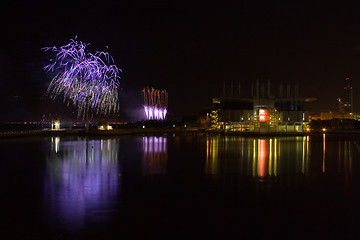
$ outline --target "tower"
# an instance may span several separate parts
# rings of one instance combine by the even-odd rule
[[[346,113],[352,113],[353,111],[353,99],[352,88],[351,83],[349,78],[345,78],[344,95],[342,100],[343,108],[343,112]]]

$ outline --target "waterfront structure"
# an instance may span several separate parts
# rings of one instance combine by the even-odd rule
[[[324,120],[341,119],[349,119],[356,120],[360,119],[360,115],[357,113],[347,113],[335,112],[329,111],[331,112],[322,112],[319,114],[310,114],[310,121],[313,120]]]
[[[279,93],[277,97],[271,95],[271,85],[269,79],[267,84],[261,83],[257,80],[255,85],[252,86],[251,97],[245,98],[231,94],[230,96],[216,97],[212,99],[213,107],[211,114],[211,126],[215,129],[220,129],[226,132],[232,131],[247,132],[305,132],[309,126],[309,114],[305,107],[305,103],[317,100],[314,98],[304,98],[298,97],[298,88],[295,84],[293,88],[289,82],[286,87],[280,84],[279,89]],[[284,97],[283,89],[286,93]]]
[[[113,129],[111,125],[110,126],[108,122],[99,122],[97,128],[99,130],[111,130]]]
[[[60,121],[58,120],[52,120],[51,123],[51,130],[60,130]]]

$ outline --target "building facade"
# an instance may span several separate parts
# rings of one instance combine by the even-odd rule
[[[219,129],[227,132],[231,131],[246,132],[259,132],[263,133],[268,132],[305,132],[309,126],[309,114],[305,107],[305,103],[316,99],[310,98],[301,98],[297,97],[297,94],[290,94],[290,88],[288,84],[287,89],[287,96],[275,97],[270,94],[270,83],[267,84],[267,91],[265,91],[265,85],[260,85],[257,80],[255,90],[252,94],[253,96],[249,98],[233,97],[217,97],[212,99],[213,107],[211,114],[211,125],[213,129]]]

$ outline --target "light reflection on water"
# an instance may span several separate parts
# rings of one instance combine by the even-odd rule
[[[253,138],[233,136],[209,136],[206,141],[206,159],[205,172],[208,174],[220,174],[233,173],[257,177],[260,179],[270,176],[276,176],[280,173],[284,173],[288,174],[294,172],[306,174],[308,170],[311,151],[309,136],[293,137],[280,137],[258,138]]]
[[[51,150],[46,159],[46,172],[44,184],[44,193],[45,203],[49,206],[47,214],[50,216],[56,216],[55,222],[61,222],[72,228],[82,228],[87,220],[96,221],[103,221],[108,216],[107,212],[110,211],[111,203],[115,200],[121,181],[119,177],[120,169],[119,170],[118,157],[119,143],[117,139],[99,140],[86,140],[82,139],[74,141],[63,141],[58,137],[51,138]]]
[[[168,158],[167,145],[167,138],[162,136],[158,137],[154,136],[145,136],[142,138],[143,142],[143,151],[142,166],[142,170],[144,175],[166,174],[167,170],[167,162]]]
[[[192,196],[197,193],[193,206],[197,206],[197,200],[208,200],[208,196],[215,196],[213,204],[205,205],[203,209],[212,209],[223,197],[222,193],[237,197],[237,192],[245,191],[250,204],[257,197],[252,188],[261,193],[266,192],[268,198],[281,196],[287,191],[302,186],[302,190],[312,188],[306,196],[312,196],[313,192],[320,192],[325,186],[341,188],[343,182],[351,189],[352,174],[359,174],[360,140],[338,139],[327,134],[314,137],[305,136],[291,137],[265,137],[259,138],[235,136],[205,135],[193,136],[140,136],[127,139],[121,139],[95,140],[78,139],[71,141],[66,141],[60,138],[52,138],[46,161],[46,172],[44,180],[44,196],[46,219],[55,219],[55,224],[60,223],[71,230],[85,228],[91,223],[98,222],[107,223],[113,221],[112,217],[121,211],[120,218],[135,228],[139,226],[138,217],[151,216],[148,225],[160,213],[164,213],[162,220],[171,216],[164,214],[173,211],[173,206],[181,206],[182,200],[191,201],[183,196]],[[233,205],[247,211],[246,198],[244,198],[245,205]],[[169,178],[173,182],[170,189],[168,184]],[[204,177],[203,171],[212,177]],[[225,175],[230,176],[229,178],[216,177]],[[162,175],[153,178],[148,175]],[[127,177],[119,177],[119,172]],[[147,205],[143,205],[145,195]],[[244,175],[250,178],[237,178]],[[122,146],[121,155],[118,147]],[[173,198],[177,194],[182,197]],[[122,160],[120,165],[119,154]]]
[[[261,180],[267,177],[275,177],[280,174],[287,175],[302,174],[306,176],[323,174],[335,176],[344,175],[348,176],[354,173],[353,165],[360,163],[353,160],[358,158],[360,153],[360,144],[358,140],[353,140],[345,138],[339,138],[324,134],[320,137],[300,136],[294,137],[273,137],[255,138],[235,136],[207,136],[206,141],[206,154],[205,173],[213,175],[236,174],[255,177]]]

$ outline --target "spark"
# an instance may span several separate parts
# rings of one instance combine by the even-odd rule
[[[108,52],[96,51],[95,54],[88,52],[86,48],[89,44],[77,40],[77,36],[75,39],[70,39],[69,43],[59,47],[55,46],[41,48],[45,51],[51,51],[55,53],[55,58],[50,59],[50,63],[44,67],[44,70],[57,73],[50,83],[46,93],[53,99],[60,95],[64,95],[64,101],[67,100],[78,107],[78,116],[83,116],[88,109],[93,109],[97,113],[108,114],[112,112],[117,112],[119,108],[118,93],[117,88],[119,85],[119,73],[122,71],[114,64],[114,60]]]
[[[168,101],[168,93],[164,90],[156,90],[153,88],[146,87],[148,88],[142,90],[142,92],[144,96],[144,107],[145,115],[147,120],[166,120]]]

